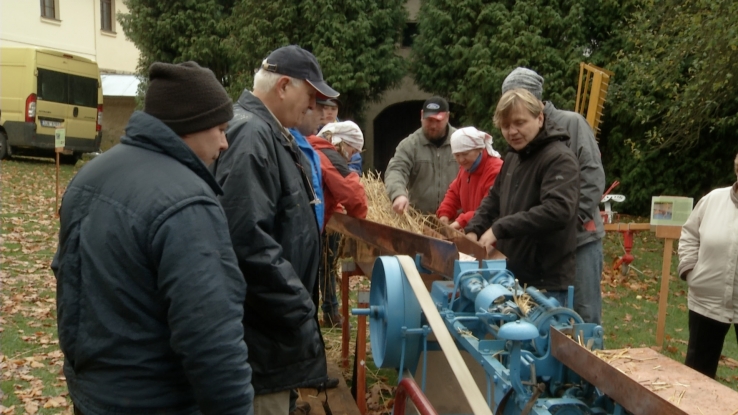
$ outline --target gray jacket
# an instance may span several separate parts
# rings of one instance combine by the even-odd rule
[[[605,233],[602,220],[599,211],[599,204],[605,188],[605,175],[598,146],[591,128],[584,117],[577,113],[569,111],[556,109],[552,103],[547,101],[544,109],[545,121],[549,130],[553,128],[547,125],[551,123],[563,128],[567,131],[570,137],[568,144],[578,158],[580,171],[580,191],[578,208],[577,247],[603,238]],[[583,224],[593,219],[596,227],[594,232],[585,230]]]
[[[440,205],[451,182],[455,179],[459,168],[452,154],[450,143],[450,137],[456,129],[450,125],[444,143],[439,147],[426,139],[421,128],[416,131],[401,141],[388,165],[385,175],[386,190],[391,201],[402,195],[407,196],[411,204],[417,209],[425,213],[434,214]]]

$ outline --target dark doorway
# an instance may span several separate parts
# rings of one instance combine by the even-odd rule
[[[374,168],[383,175],[390,160],[393,156],[396,148],[400,141],[421,127],[420,114],[424,101],[420,100],[414,100],[394,104],[385,108],[373,121],[374,133]],[[450,124],[457,127],[458,113],[459,107],[450,102],[451,115],[450,118]]]
[[[383,174],[390,160],[393,156],[396,148],[400,141],[421,127],[420,113],[424,101],[416,100],[418,101],[407,101],[391,105],[387,107],[375,118],[373,123],[374,129],[374,168]]]

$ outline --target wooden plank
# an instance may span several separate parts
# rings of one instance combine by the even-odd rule
[[[673,244],[674,239],[666,238],[664,244],[664,249],[662,261],[662,268],[661,285],[659,295],[659,302],[657,322],[656,345],[658,348],[662,348],[664,339],[666,314],[668,301],[669,289],[669,285]]]
[[[308,388],[302,388],[298,390],[299,394],[299,401],[307,402],[310,406],[310,415],[326,415],[326,412],[323,407],[323,402],[324,396],[321,392],[320,397],[319,397],[316,389]]]
[[[681,235],[681,231],[682,227],[680,226],[673,226],[657,225],[655,227],[656,233],[656,237],[659,238],[679,239]]]
[[[672,404],[689,415],[734,415],[738,409],[738,392],[700,373],[649,348],[636,348],[638,349],[610,350],[601,356],[610,365],[649,390]]]
[[[652,230],[652,226],[648,223],[609,223],[603,225],[605,231],[625,231],[629,230],[634,231],[647,231]]]
[[[338,378],[339,382],[337,388],[327,390],[328,400],[328,404],[331,410],[334,415],[361,415],[357,406],[345,381],[342,372],[335,363],[328,363],[328,371],[329,377],[333,377]],[[322,393],[321,396],[325,397]]]
[[[552,355],[605,393],[635,415],[668,414],[707,415],[734,415],[738,410],[738,392],[700,373],[649,348],[639,348],[590,352],[553,328],[551,332]]]
[[[464,396],[472,409],[474,415],[493,415],[464,361],[454,340],[448,331],[430,295],[422,281],[412,258],[405,255],[398,255],[397,258],[418,301],[431,328],[449,363],[456,378],[461,386]]]
[[[453,275],[454,269],[454,260],[459,259],[459,253],[455,245],[450,242],[410,232],[367,220],[355,218],[339,213],[334,213],[328,226],[333,230],[350,237],[355,238],[380,250],[384,253],[399,255],[413,255],[420,254],[422,265],[427,269],[449,277]]]
[[[328,412],[324,409],[324,405],[327,395],[327,404],[332,414],[337,415],[361,415],[348,387],[347,386],[341,371],[335,363],[329,361],[328,366],[328,373],[329,377],[338,378],[339,382],[338,387],[325,391],[321,391],[319,395],[317,390],[313,388],[303,388],[299,389],[300,399],[309,403],[311,407],[310,415],[324,415]]]
[[[551,352],[554,357],[583,378],[595,386],[634,415],[689,415],[681,409],[671,404],[665,399],[655,394],[639,383],[637,379],[632,379],[618,369],[608,364],[597,356],[554,328],[550,328]]]

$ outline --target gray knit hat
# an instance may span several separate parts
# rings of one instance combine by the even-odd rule
[[[151,65],[149,69],[149,85],[145,96],[144,111],[160,120],[180,136],[209,129],[229,121],[233,116],[233,110],[232,101],[211,70],[202,67],[195,62],[191,61],[178,64],[172,64],[157,62]]]
[[[540,100],[542,99],[542,95],[544,78],[534,71],[530,69],[522,67],[518,67],[511,72],[504,80],[502,86],[502,92],[503,94],[509,90],[517,88],[521,88],[527,90]]]

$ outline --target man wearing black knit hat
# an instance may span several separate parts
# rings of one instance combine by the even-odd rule
[[[176,65],[155,62],[150,68],[144,111],[133,113],[120,144],[85,165],[68,186],[61,205],[59,243],[52,265],[57,281],[57,317],[60,347],[65,356],[64,375],[77,414],[250,414],[253,410],[253,391],[242,322],[246,286],[230,241],[225,214],[216,196],[223,192],[207,168],[227,146],[224,132],[233,113],[231,100],[212,72],[191,61]]]
[[[298,126],[308,110],[315,110],[316,96],[336,98],[339,94],[325,83],[317,60],[313,54],[294,44],[274,50],[263,62],[255,75],[253,92],[245,90],[234,106],[234,117],[229,124],[227,132],[229,146],[214,167],[217,180],[224,190],[224,195],[220,198],[227,216],[233,245],[249,289],[246,297],[244,319],[245,340],[249,348],[249,361],[253,369],[253,384],[256,395],[254,403],[255,415],[271,414],[288,415],[290,389],[318,385],[327,381],[326,356],[316,314],[320,232],[311,204],[319,203],[310,180],[310,165],[287,129]]]

